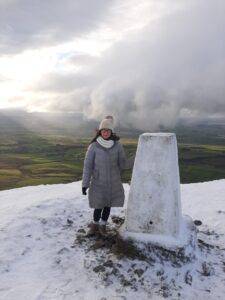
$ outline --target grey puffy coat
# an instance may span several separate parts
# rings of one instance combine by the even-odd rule
[[[123,148],[123,146],[117,142],[114,142],[114,145],[109,149],[102,146],[97,142],[93,142],[88,148],[85,158],[84,163],[82,183],[82,187],[89,187],[88,193],[89,203],[90,208],[117,207],[123,206],[124,202],[124,191],[121,180],[120,174],[121,170],[129,168],[129,164],[126,160]]]

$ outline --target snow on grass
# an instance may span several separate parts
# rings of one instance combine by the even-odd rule
[[[181,197],[183,214],[202,221],[198,235],[198,248],[196,252],[196,258],[193,262],[182,265],[175,265],[168,261],[161,261],[152,255],[151,260],[138,257],[116,256],[112,250],[113,242],[96,238],[86,238],[85,232],[92,217],[92,211],[88,206],[87,198],[81,195],[81,182],[76,182],[69,184],[50,185],[22,188],[0,192],[0,299],[9,300],[47,300],[51,299],[102,300],[125,299],[133,300],[138,298],[143,300],[168,298],[169,299],[224,299],[225,287],[225,179],[211,182],[181,185]],[[122,219],[124,215],[124,208],[114,208],[111,214]],[[113,230],[118,227],[110,220],[109,227]],[[125,184],[126,196],[130,187]]]

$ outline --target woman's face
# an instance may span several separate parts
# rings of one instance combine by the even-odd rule
[[[102,138],[106,140],[110,138],[112,131],[109,129],[103,129],[102,128],[101,133]]]

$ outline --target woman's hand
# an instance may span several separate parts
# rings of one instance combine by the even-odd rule
[[[82,187],[82,193],[83,195],[87,195],[87,192],[86,192],[88,188],[86,187]]]

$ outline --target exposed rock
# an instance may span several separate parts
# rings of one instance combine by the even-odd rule
[[[165,285],[162,285],[159,291],[159,294],[164,298],[168,298],[171,294],[170,295],[170,290],[168,286],[164,284]]]
[[[124,223],[125,219],[126,218],[117,217],[119,216],[112,215],[111,218],[113,223],[118,225],[122,225]]]
[[[122,286],[127,287],[125,286],[130,286],[133,284],[128,280],[126,279],[124,275],[120,275],[119,278],[120,276],[120,282]]]
[[[200,239],[198,239],[198,244],[200,248],[212,249],[216,247],[215,246],[207,243]]]
[[[93,271],[97,273],[101,272],[105,272],[105,267],[103,265],[99,265],[95,267],[94,266]]]
[[[138,275],[138,277],[140,277],[144,274],[144,270],[142,269],[136,269],[135,268],[134,273]]]
[[[190,271],[187,271],[185,275],[185,283],[189,285],[192,285],[192,274],[191,276]]]
[[[201,274],[204,276],[210,276],[214,274],[214,270],[212,266],[206,262],[203,262],[202,265],[202,269]]]
[[[77,231],[78,233],[82,233],[86,234],[86,231],[82,228]]]
[[[104,265],[106,267],[113,268],[114,264],[113,264],[112,260],[109,260],[105,262]]]
[[[71,226],[73,223],[73,221],[69,219],[67,219],[67,224]]]

